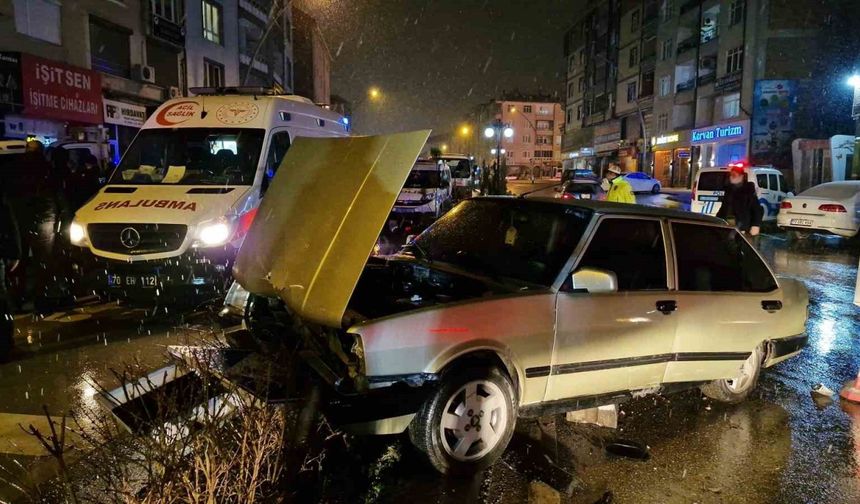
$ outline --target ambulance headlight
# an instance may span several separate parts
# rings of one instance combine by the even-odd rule
[[[231,227],[228,222],[222,220],[203,224],[198,231],[198,240],[202,246],[216,246],[225,244],[229,240],[231,233]]]
[[[86,235],[84,226],[74,221],[73,221],[69,228],[69,237],[72,244],[77,245],[84,245]]]

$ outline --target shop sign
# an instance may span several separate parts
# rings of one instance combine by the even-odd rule
[[[104,111],[104,123],[111,124],[136,128],[142,127],[147,117],[145,107],[113,100],[103,99]]]
[[[103,122],[101,79],[97,72],[37,57],[27,54],[22,54],[21,67],[22,76],[24,115],[80,123],[99,124]]]
[[[652,137],[651,142],[652,146],[658,146],[666,144],[675,143],[680,141],[680,134],[676,133],[671,133],[663,135],[656,137]]]
[[[740,83],[742,78],[743,72],[736,72],[716,79],[714,87],[716,91],[724,91],[736,89],[740,87]]]
[[[746,132],[746,128],[741,124],[729,124],[727,125],[715,126],[693,130],[691,136],[691,143],[715,142],[725,138],[737,138],[745,136]]]
[[[183,46],[185,42],[185,31],[183,27],[160,16],[153,14],[152,17],[152,33],[154,36],[178,46]]]
[[[21,70],[20,63],[21,54],[16,52],[0,52],[0,104],[3,110],[16,110],[16,107],[20,107],[22,100]]]

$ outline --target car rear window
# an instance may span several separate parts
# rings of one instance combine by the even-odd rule
[[[704,172],[700,173],[697,188],[700,191],[720,191],[724,190],[728,182],[728,176],[727,172],[722,171],[720,172]]]
[[[738,231],[732,228],[682,223],[672,223],[676,252],[678,272],[678,289],[684,291],[727,291],[750,292],[771,292],[777,288],[776,281],[764,262]]]
[[[572,193],[579,193],[594,194],[595,190],[596,184],[590,183],[570,183],[566,188],[565,192]]]

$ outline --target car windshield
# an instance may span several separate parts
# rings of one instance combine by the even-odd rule
[[[442,262],[460,269],[499,280],[512,279],[524,283],[547,286],[552,284],[583,234],[592,214],[590,210],[572,206],[519,199],[472,199],[460,204],[414,240],[423,258],[433,262]]]
[[[453,178],[469,178],[471,175],[471,170],[469,161],[464,159],[450,159],[445,161],[449,167]]]
[[[413,170],[409,175],[404,185],[405,188],[437,188],[440,184],[440,175],[438,170]]]
[[[704,172],[700,173],[697,188],[700,191],[723,191],[728,183],[728,173],[724,171],[718,172]]]
[[[190,128],[162,129],[143,129],[135,139],[111,177],[109,184],[155,185],[160,184],[193,185],[252,185],[265,133],[264,129],[214,128]]]

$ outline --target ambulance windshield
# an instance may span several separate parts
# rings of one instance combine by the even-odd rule
[[[150,185],[161,184],[184,185],[252,185],[265,134],[264,129],[230,128],[191,128],[161,129],[143,129],[135,139],[111,177],[109,184]]]

